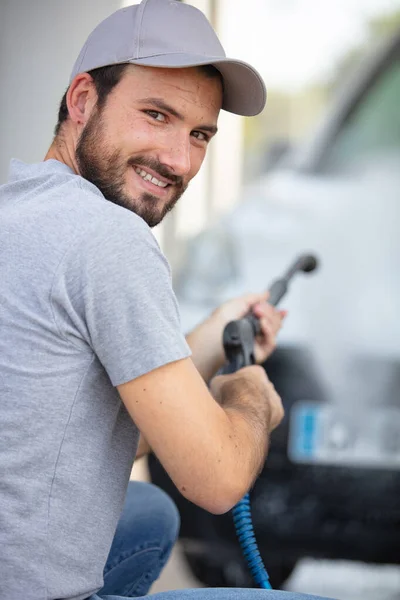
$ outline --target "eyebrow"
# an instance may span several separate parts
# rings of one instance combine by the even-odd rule
[[[176,118],[181,121],[185,120],[183,115],[177,111],[172,107],[159,98],[145,98],[139,100],[139,103],[144,104],[150,104],[157,108],[170,114]],[[208,132],[213,135],[217,134],[218,128],[214,125],[199,125],[196,129]]]

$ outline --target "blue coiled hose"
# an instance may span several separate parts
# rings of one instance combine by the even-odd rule
[[[256,584],[265,589],[273,589],[269,581],[269,577],[262,560],[256,541],[252,522],[250,502],[250,497],[247,493],[243,499],[236,504],[232,511],[234,524],[241,548],[253,578]]]
[[[232,373],[245,366],[254,364],[254,339],[261,331],[259,321],[252,313],[241,319],[228,323],[223,334],[223,343],[228,364],[222,369],[221,373]],[[268,575],[259,552],[254,533],[251,515],[250,500],[249,494],[246,494],[242,500],[233,508],[233,518],[236,531],[241,547],[254,581],[263,589],[272,589]],[[314,255],[303,254],[299,257],[282,277],[274,281],[270,287],[268,302],[275,307],[287,292],[289,282],[296,273],[301,271],[305,273],[312,272],[317,267],[318,261]]]

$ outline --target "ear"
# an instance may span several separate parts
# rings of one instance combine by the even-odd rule
[[[92,77],[87,73],[83,73],[76,76],[71,83],[67,93],[67,105],[71,121],[78,126],[85,126],[93,110],[97,103],[97,92]]]

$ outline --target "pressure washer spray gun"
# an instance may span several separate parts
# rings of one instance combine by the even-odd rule
[[[223,337],[223,342],[227,363],[220,372],[226,374],[234,372],[241,368],[255,363],[254,350],[255,337],[261,333],[260,323],[255,315],[250,314],[241,319],[228,323],[224,330]],[[268,574],[265,568],[257,546],[251,517],[250,500],[249,493],[233,508],[233,518],[236,531],[243,553],[255,582],[260,588],[271,589]],[[288,290],[290,281],[297,272],[309,273],[315,270],[317,266],[317,259],[312,255],[301,255],[293,264],[282,277],[274,281],[269,289],[270,294],[268,301],[271,305],[276,306]]]

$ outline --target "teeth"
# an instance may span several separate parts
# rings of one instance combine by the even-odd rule
[[[142,169],[138,168],[135,168],[136,173],[142,177],[145,181],[151,181],[153,184],[163,188],[167,187],[168,184],[160,181],[155,177],[154,177]]]

